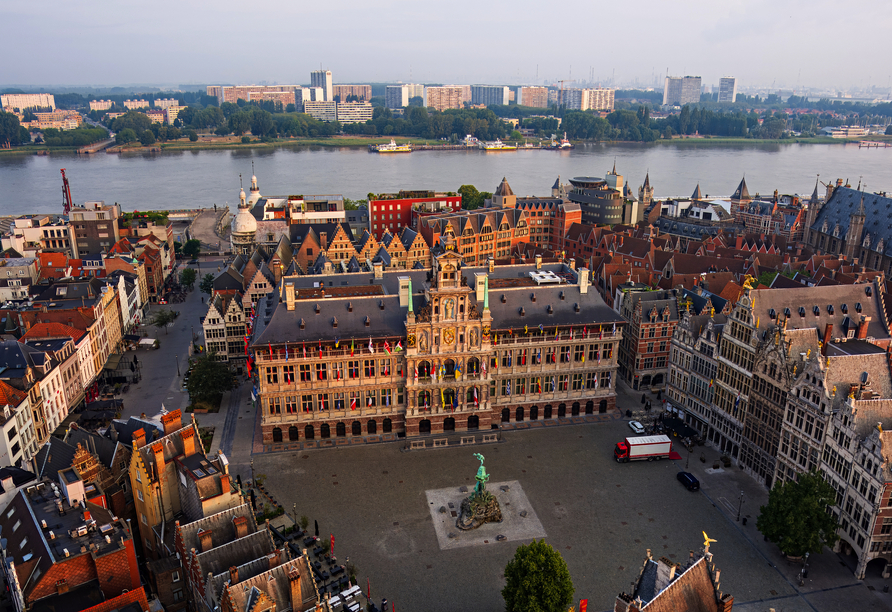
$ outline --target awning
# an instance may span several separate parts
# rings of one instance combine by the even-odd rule
[[[131,342],[138,342],[141,338],[141,336],[137,334],[127,334],[123,336],[125,340]]]
[[[117,370],[123,355],[114,353],[109,356],[108,360],[102,369],[106,370]]]
[[[139,342],[140,347],[141,346],[153,346],[155,342],[155,339],[149,338],[141,338]]]

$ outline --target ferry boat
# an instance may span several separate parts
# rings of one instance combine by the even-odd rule
[[[392,138],[389,144],[377,145],[376,150],[379,153],[403,153],[412,152],[411,144],[397,144]]]
[[[517,149],[517,146],[503,143],[501,140],[497,139],[493,141],[480,142],[480,148],[486,151],[513,151]]]

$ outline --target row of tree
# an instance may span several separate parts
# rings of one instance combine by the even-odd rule
[[[469,134],[483,140],[491,140],[508,137],[509,127],[491,109],[449,109],[441,112],[433,109],[417,106],[407,108],[403,118],[394,118],[391,111],[383,107],[375,108],[372,120],[363,124],[351,124],[343,126],[344,133],[362,135],[392,135],[411,136],[431,139],[448,138],[454,135],[463,136]]]
[[[43,135],[44,141],[47,146],[74,146],[81,147],[108,138],[109,134],[107,129],[88,126],[82,126],[72,130],[61,130],[53,128],[47,128],[43,130]]]

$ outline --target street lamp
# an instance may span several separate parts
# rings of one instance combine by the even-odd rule
[[[175,358],[177,370],[178,376],[181,376],[180,371],[178,363],[178,355],[175,355]]]
[[[693,449],[689,448],[689,453],[686,461],[686,465],[685,469],[687,470],[689,466],[689,462],[692,450]]]
[[[744,493],[745,492],[741,491],[739,499],[739,505],[738,509],[737,518],[738,523],[740,521],[740,517],[742,506],[742,505],[744,498]]]

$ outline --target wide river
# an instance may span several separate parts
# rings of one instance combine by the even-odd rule
[[[690,196],[699,182],[702,192],[713,196],[730,196],[744,174],[751,194],[779,192],[811,195],[818,173],[823,181],[846,177],[855,187],[860,177],[870,191],[892,191],[892,149],[859,149],[857,144],[823,145],[715,145],[711,144],[653,145],[612,144],[580,146],[571,151],[520,150],[513,152],[444,151],[386,155],[372,154],[363,149],[316,147],[172,152],[78,156],[69,153],[46,156],[22,155],[0,155],[0,215],[62,211],[60,168],[66,168],[75,203],[96,200],[120,203],[126,211],[209,207],[228,204],[234,209],[238,202],[239,174],[243,175],[246,192],[254,164],[262,195],[317,194],[341,194],[352,199],[365,198],[367,194],[422,189],[453,191],[463,184],[472,184],[482,191],[494,191],[504,175],[516,194],[546,196],[559,174],[563,181],[576,176],[604,176],[614,165],[636,193],[648,171],[657,197]]]

